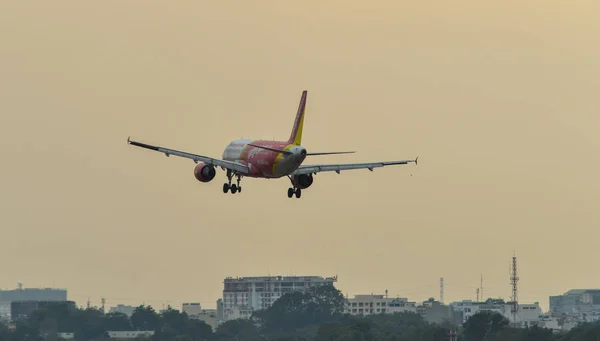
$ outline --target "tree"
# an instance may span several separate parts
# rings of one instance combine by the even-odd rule
[[[566,333],[557,338],[557,341],[593,341],[600,340],[600,323],[583,323],[574,328],[570,330]]]
[[[216,339],[222,341],[226,340],[245,341],[257,341],[262,340],[257,327],[253,321],[245,319],[238,319],[234,320],[230,320],[223,323],[218,326],[215,335]]]
[[[76,341],[84,341],[95,340],[101,338],[108,338],[108,334],[104,324],[104,312],[95,308],[89,308],[84,310],[80,310],[76,317],[77,325],[75,332],[75,337]]]
[[[255,313],[252,317],[259,320],[264,331],[269,333],[288,332],[304,328],[311,325],[317,325],[338,320],[343,314],[346,301],[341,292],[332,286],[319,286],[310,288],[306,293],[298,292],[287,293],[274,302],[272,306],[266,309]]]
[[[31,313],[27,319],[30,323],[44,333],[53,332],[75,332],[78,327],[78,322],[77,318],[81,312],[75,305],[69,302],[52,302]]]
[[[213,331],[210,325],[203,321],[197,320],[189,319],[187,323],[187,328],[186,326],[187,333],[192,339],[192,341],[196,341],[209,340],[213,339]]]
[[[532,326],[534,327],[527,328],[521,331],[521,340],[528,341],[551,341],[553,338],[553,333],[551,329],[543,328],[536,326]]]
[[[172,309],[169,305],[167,310],[162,312],[160,315],[160,326],[155,333],[155,339],[166,340],[170,340],[174,338],[179,335],[186,335],[188,318],[187,314],[181,313],[177,310]]]
[[[466,341],[479,341],[488,335],[492,335],[509,325],[509,321],[499,313],[484,311],[485,312],[480,312],[472,316],[465,322],[463,334]]]
[[[315,307],[320,317],[328,319],[333,316],[344,314],[346,302],[346,300],[341,291],[330,285],[320,286],[312,287],[307,293],[307,297]]]
[[[367,340],[364,335],[361,327],[347,325],[340,323],[327,323],[320,326],[316,336],[315,341],[358,341]]]
[[[146,330],[150,330],[154,331],[158,329],[160,321],[160,317],[156,312],[151,306],[147,306],[141,305],[135,309],[130,319],[131,324],[134,330],[139,330],[137,331]]]
[[[167,340],[180,341],[192,341],[192,339],[187,335],[177,335],[177,336],[171,339],[167,339]]]
[[[106,330],[111,331],[131,331],[132,327],[129,319],[127,315],[122,313],[116,312],[112,312],[114,313],[109,313],[105,315],[104,320]]]

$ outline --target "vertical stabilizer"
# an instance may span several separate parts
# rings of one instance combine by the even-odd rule
[[[297,115],[295,119],[294,125],[288,142],[289,144],[300,145],[301,143],[303,126],[305,110],[307,94],[307,90],[304,90],[299,104]]]

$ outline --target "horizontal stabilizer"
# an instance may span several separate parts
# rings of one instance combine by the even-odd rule
[[[355,153],[355,151],[348,151],[344,152],[321,152],[311,153],[307,153],[307,156],[326,155],[341,154],[346,154]]]

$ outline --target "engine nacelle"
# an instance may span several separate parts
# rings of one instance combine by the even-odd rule
[[[297,188],[301,189],[305,189],[311,186],[313,182],[313,178],[312,174],[303,174],[299,175],[295,175],[292,177],[293,181],[293,185]]]
[[[216,173],[216,171],[213,165],[208,165],[202,162],[199,162],[194,169],[194,175],[197,180],[204,183],[209,182],[215,177]]]

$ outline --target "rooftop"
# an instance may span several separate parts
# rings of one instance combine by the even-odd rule
[[[587,292],[596,292],[594,293],[600,292],[600,289],[572,289],[565,293],[564,295],[581,295]]]
[[[337,281],[337,276],[332,277],[312,276],[257,276],[255,277],[226,277],[224,282],[240,282],[247,281],[251,282],[260,281],[309,281],[313,280],[322,281],[324,280]]]

